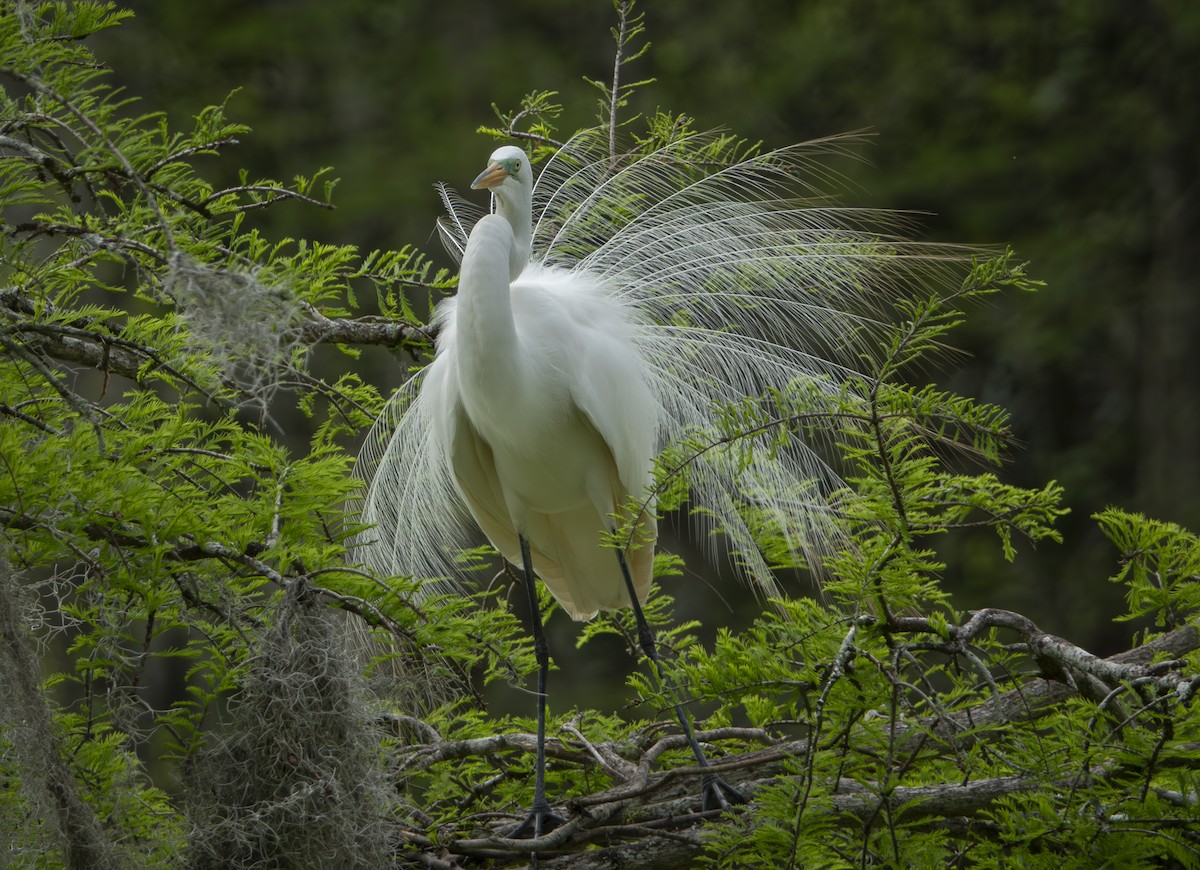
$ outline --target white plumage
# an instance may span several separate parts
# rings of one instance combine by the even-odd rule
[[[489,540],[514,564],[521,565],[518,531],[529,541],[535,570],[572,617],[580,620],[629,603],[614,551],[600,547],[600,535],[631,496],[644,497],[650,486],[659,411],[642,374],[645,366],[630,343],[630,328],[621,309],[596,285],[558,270],[529,267],[509,285],[507,263],[514,236],[506,218],[489,214],[475,225],[464,257],[458,299],[439,308],[438,353],[421,390],[434,401],[430,423],[447,459],[459,493]],[[638,594],[643,600],[650,585],[655,525],[652,503],[643,515],[649,541],[629,554]]]
[[[359,468],[368,482],[361,518],[375,527],[363,559],[379,572],[454,582],[456,552],[471,541],[471,517],[506,559],[521,565],[518,533],[529,541],[535,569],[570,615],[579,620],[629,603],[616,557],[600,540],[615,515],[634,500],[644,506],[627,554],[639,599],[649,590],[655,538],[653,460],[664,447],[689,439],[717,441],[725,409],[771,390],[837,392],[866,360],[877,355],[877,317],[894,295],[944,261],[940,251],[898,239],[892,213],[839,208],[818,192],[837,178],[821,162],[844,147],[844,139],[806,144],[720,165],[732,147],[713,135],[688,137],[645,157],[611,159],[596,135],[584,134],[551,159],[534,187],[530,163],[518,147],[499,148],[475,184],[493,191],[497,214],[476,220],[468,203],[443,189],[449,216],[440,223],[444,241],[463,260],[458,296],[437,306],[437,358],[401,387],[370,435]],[[827,499],[840,482],[808,440],[765,432],[699,452],[685,466],[692,504],[722,534],[744,573],[766,594],[776,591],[773,576],[754,544],[754,526],[766,516],[800,552],[817,557],[838,541]]]

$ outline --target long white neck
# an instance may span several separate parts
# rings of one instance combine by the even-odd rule
[[[498,215],[488,215],[479,220],[471,232],[462,260],[456,312],[456,345],[464,392],[469,388],[477,394],[466,399],[476,398],[486,403],[513,388],[520,380],[523,360],[515,328],[510,297],[510,272],[514,246],[514,234],[510,222]]]
[[[526,188],[518,191],[506,191],[502,194],[495,195],[496,213],[507,221],[513,232],[513,245],[509,265],[510,280],[515,280],[524,269],[529,259],[531,248],[532,224],[532,196]]]

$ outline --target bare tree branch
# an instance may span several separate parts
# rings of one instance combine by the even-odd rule
[[[697,824],[722,818],[718,812],[699,812],[699,779],[706,771],[694,766],[651,772],[648,761],[682,740],[676,734],[647,746],[636,742],[592,743],[582,739],[577,729],[567,728],[568,739],[547,741],[547,755],[564,763],[604,769],[610,776],[624,775],[625,780],[612,787],[568,800],[569,822],[535,840],[514,841],[495,836],[465,839],[443,844],[452,854],[476,860],[518,860],[534,851],[540,856],[539,866],[567,868],[666,868],[691,866],[703,849],[703,831]],[[1200,647],[1200,628],[1190,625],[1108,658],[1099,658],[1066,641],[1040,632],[1032,621],[1014,612],[992,610],[975,612],[962,626],[950,626],[951,644],[976,638],[986,629],[1000,627],[1022,633],[1032,655],[1061,665],[1044,678],[1030,677],[1023,685],[963,710],[897,725],[895,749],[898,755],[935,748],[930,739],[960,753],[1004,725],[1035,721],[1080,692],[1067,677],[1068,668],[1082,669],[1104,681],[1150,680],[1181,698],[1200,678],[1170,666]],[[1044,775],[1033,773],[916,786],[888,785],[845,778],[825,785],[832,794],[832,806],[808,811],[821,815],[850,816],[869,823],[885,808],[892,818],[926,820],[931,825],[954,824],[990,806],[1003,797],[1048,787]],[[713,770],[748,796],[796,777],[795,763],[813,750],[808,740],[792,740],[714,760]],[[472,756],[496,757],[512,751],[532,752],[537,740],[532,734],[505,734],[471,740],[441,741],[425,730],[427,742],[398,749],[398,775],[420,771],[437,762]],[[1121,761],[1072,767],[1068,758],[1060,777],[1049,786],[1068,789],[1082,776],[1099,779],[1136,774]],[[772,737],[758,729],[721,729],[698,733],[698,739],[716,745],[732,739],[771,743]],[[1159,765],[1200,769],[1200,758],[1191,744],[1175,746]],[[898,617],[889,627],[896,632],[930,632],[930,622],[919,617]],[[496,830],[502,830],[509,820],[495,820]],[[853,639],[843,645],[846,656]],[[422,836],[413,830],[413,844]]]

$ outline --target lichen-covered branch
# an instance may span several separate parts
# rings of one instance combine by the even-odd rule
[[[8,331],[24,336],[29,348],[60,362],[89,368],[141,382],[149,369],[162,368],[175,377],[182,376],[154,347],[125,339],[98,325],[87,328],[49,322],[36,322],[29,316],[33,307],[30,299],[11,288],[0,290],[0,303],[9,319]],[[309,346],[324,343],[399,348],[427,338],[433,334],[426,329],[374,316],[339,318],[326,317],[311,306],[305,306],[308,316],[299,326],[301,340]]]
[[[67,765],[47,699],[41,690],[39,661],[33,650],[21,613],[21,596],[9,562],[0,555],[0,684],[4,689],[6,708],[0,719],[4,724],[6,751],[16,753],[25,779],[26,799],[30,801],[46,800],[51,806],[51,814],[57,820],[57,831],[47,832],[45,844],[48,848],[54,839],[61,838],[61,847],[66,866],[72,870],[117,867],[119,863],[96,814],[79,793],[74,775]],[[40,787],[45,796],[36,794]]]

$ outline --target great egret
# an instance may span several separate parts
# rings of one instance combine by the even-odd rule
[[[728,408],[769,392],[837,391],[875,348],[876,314],[907,281],[939,261],[929,250],[895,238],[889,213],[838,208],[819,195],[817,183],[832,179],[818,158],[843,149],[843,140],[812,143],[722,163],[734,146],[718,136],[687,136],[651,154],[623,162],[601,150],[599,137],[584,134],[552,157],[535,185],[529,160],[519,147],[498,148],[471,187],[491,190],[496,213],[473,220],[469,204],[442,188],[449,216],[439,224],[446,245],[462,259],[458,296],[439,303],[436,359],[403,386],[367,440],[360,471],[370,480],[362,505],[362,518],[377,527],[364,559],[381,573],[453,579],[455,551],[468,543],[469,516],[504,557],[523,569],[531,605],[538,664],[538,749],[534,805],[514,836],[539,835],[562,820],[550,810],[543,783],[548,655],[533,583],[538,574],[572,619],[587,620],[600,611],[633,606],[643,650],[663,672],[640,607],[650,587],[655,539],[654,459],[663,448],[717,430]],[[798,549],[817,557],[837,540],[826,499],[839,480],[808,442],[764,432],[723,449],[698,450],[686,467],[690,498],[719,529],[743,572],[767,595],[776,591],[773,576],[754,542],[754,528],[769,522]],[[704,782],[705,805],[727,807],[741,797],[712,774]],[[676,711],[699,765],[708,764],[682,710]],[[626,547],[605,546],[601,538],[620,526]]]

